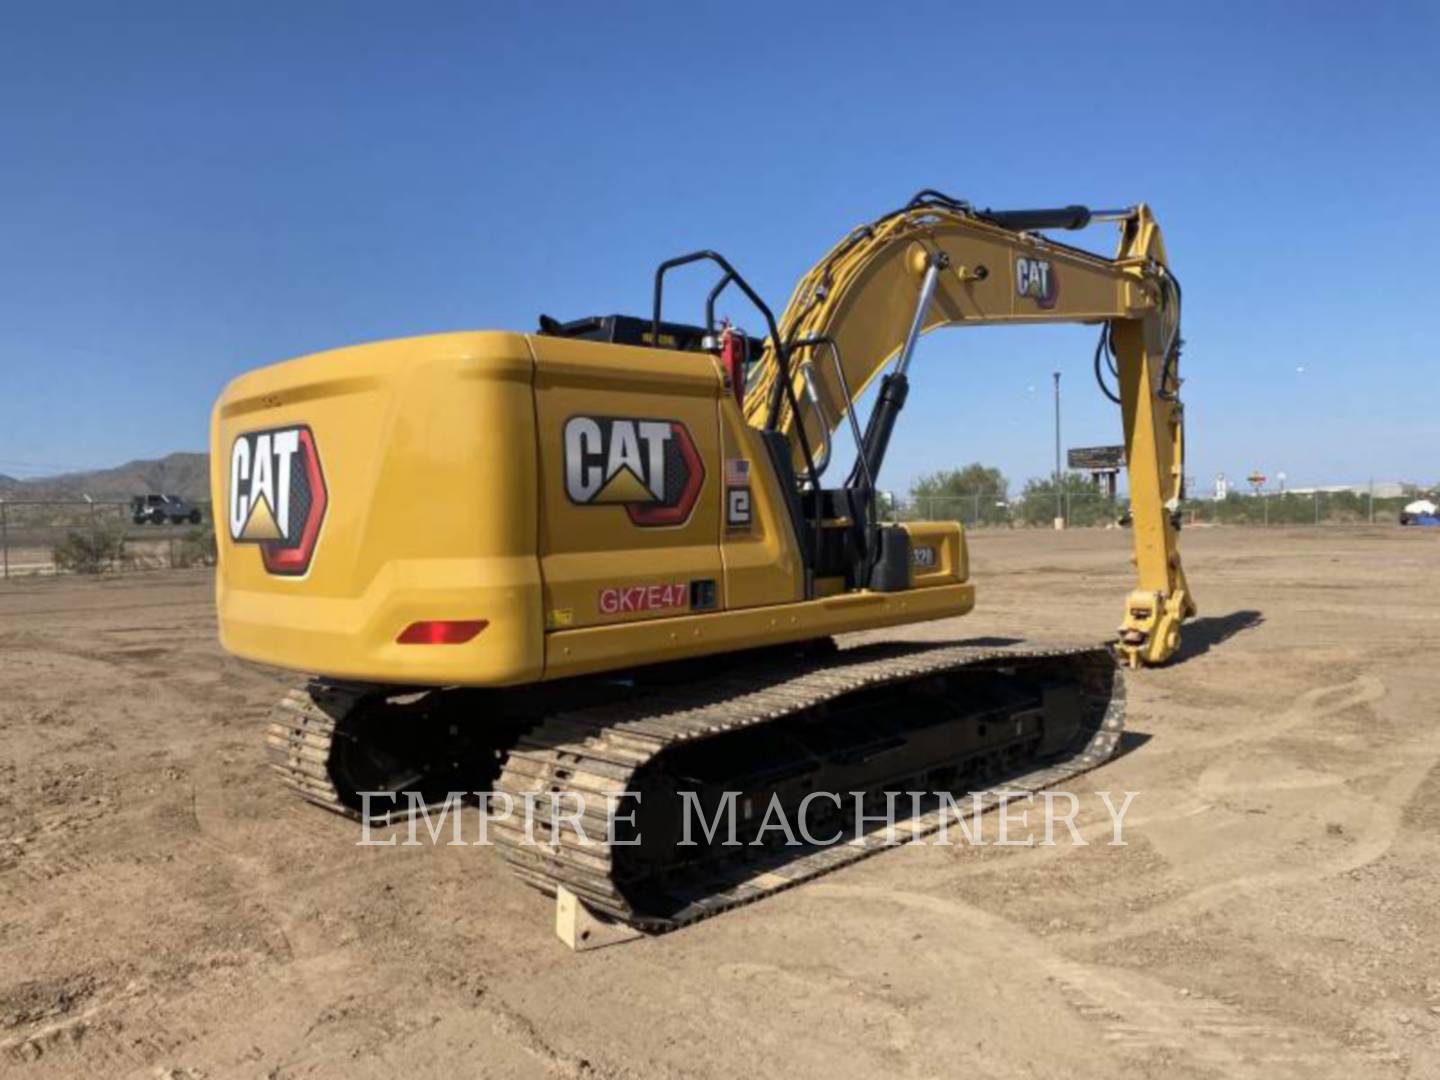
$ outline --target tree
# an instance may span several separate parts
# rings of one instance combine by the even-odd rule
[[[1001,524],[1008,521],[1008,481],[999,469],[978,463],[973,463],[959,469],[943,470],[920,477],[912,483],[910,491],[911,502],[922,517],[937,520],[957,520],[968,525],[983,524]]]
[[[1093,526],[1113,522],[1120,516],[1121,507],[1109,499],[1103,489],[1093,482],[1087,474],[1079,472],[1065,472],[1062,477],[1060,488],[1060,515],[1065,517],[1067,524],[1077,526]],[[1019,520],[1028,525],[1049,525],[1057,515],[1056,483],[1053,477],[1028,479],[1015,508]]]

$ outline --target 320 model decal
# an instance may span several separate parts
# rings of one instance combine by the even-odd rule
[[[329,499],[313,435],[306,425],[246,433],[236,437],[231,450],[228,495],[228,519],[230,539],[236,543],[259,544],[264,569],[276,575],[303,575],[308,570]]]
[[[621,505],[636,526],[675,526],[688,520],[705,480],[704,464],[684,424],[670,420],[587,416],[570,417],[563,433],[566,493],[572,502],[581,505]]]

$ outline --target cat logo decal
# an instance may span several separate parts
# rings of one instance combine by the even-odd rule
[[[1059,282],[1053,265],[1049,260],[1037,259],[1020,256],[1016,259],[1015,267],[1017,296],[1033,298],[1041,309],[1050,309],[1054,307],[1057,299]]]
[[[566,494],[578,506],[622,506],[633,524],[644,527],[681,525],[688,520],[704,484],[705,472],[702,460],[686,427],[675,420],[582,416],[570,417],[563,432]]]
[[[228,512],[229,536],[235,544],[259,544],[264,568],[271,574],[297,576],[307,573],[329,499],[314,438],[308,426],[301,425],[247,433],[234,439],[229,464]]]

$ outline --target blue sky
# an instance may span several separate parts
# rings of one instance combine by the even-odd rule
[[[1190,472],[1207,487],[1216,472],[1286,471],[1292,483],[1440,479],[1440,352],[1433,258],[1440,231],[1440,17],[1434,4],[1113,5],[627,4],[250,3],[9,4],[0,28],[0,472],[31,475],[204,447],[208,407],[227,378],[254,366],[339,344],[459,328],[533,328],[535,316],[645,311],[655,262],[701,245],[722,249],[779,308],[797,277],[843,233],[929,185],[992,206],[1153,204],[1185,288]],[[1089,328],[955,330],[926,338],[911,374],[916,386],[883,485],[902,488],[915,473],[978,459],[998,465],[1016,482],[1051,468],[1050,371],[1063,371],[1067,445],[1118,442],[1118,418],[1092,385]],[[699,278],[674,292],[672,314],[699,316]],[[1083,241],[1110,250],[1111,231],[1093,228]]]

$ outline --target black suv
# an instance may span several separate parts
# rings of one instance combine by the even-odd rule
[[[168,522],[174,524],[200,524],[202,517],[200,510],[179,496],[160,494],[143,495],[132,498],[132,518],[135,524],[139,525],[147,523],[162,525]]]

